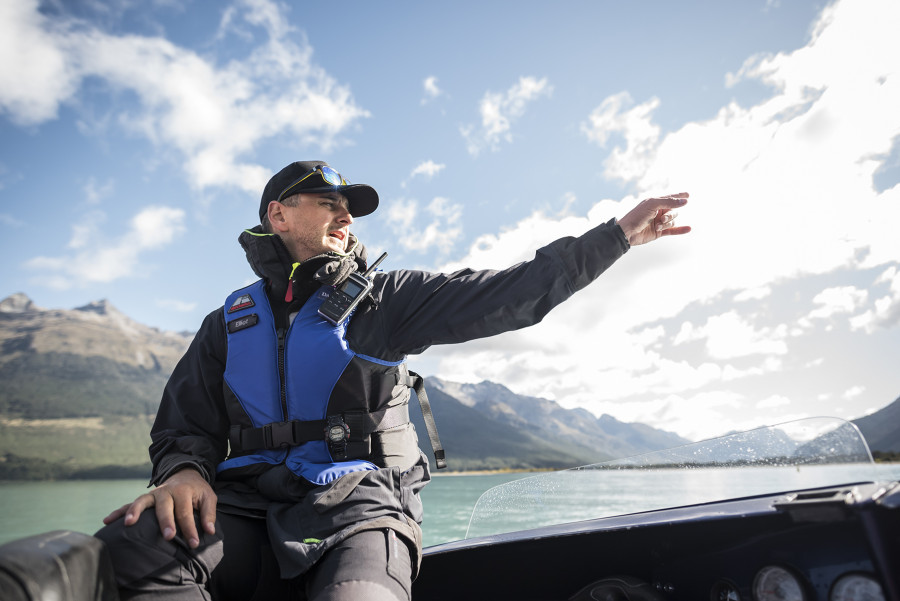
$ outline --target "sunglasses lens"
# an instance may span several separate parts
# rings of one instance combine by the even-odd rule
[[[342,177],[338,172],[331,168],[327,166],[320,166],[319,169],[321,173],[324,180],[329,184],[335,186],[339,186],[345,183]]]

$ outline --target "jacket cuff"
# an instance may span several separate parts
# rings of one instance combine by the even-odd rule
[[[615,236],[617,236],[624,247],[626,252],[631,248],[631,246],[626,235],[621,227],[618,223],[618,219],[614,217],[606,224],[610,226]]]
[[[154,470],[154,474],[150,482],[150,486],[157,486],[164,482],[175,473],[185,468],[192,468],[199,472],[208,483],[212,485],[213,481],[212,475],[202,462],[188,456],[183,456],[178,458],[174,458],[170,461],[162,461]]]

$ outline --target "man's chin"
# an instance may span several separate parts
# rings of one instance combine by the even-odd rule
[[[342,254],[346,252],[346,245],[344,241],[333,238],[329,238],[329,242],[325,244],[327,251],[337,252]]]

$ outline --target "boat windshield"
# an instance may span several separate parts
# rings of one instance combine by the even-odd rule
[[[556,472],[545,473],[512,481],[489,489],[477,501],[468,527],[467,538],[484,536],[593,519],[744,497],[875,480],[874,462],[865,440],[854,424],[835,418],[810,418],[734,434],[664,450]]]

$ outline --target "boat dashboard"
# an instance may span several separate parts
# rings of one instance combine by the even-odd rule
[[[415,599],[622,601],[900,601],[900,484],[871,482],[738,499],[594,520],[442,544],[425,550],[420,575],[413,585]]]

